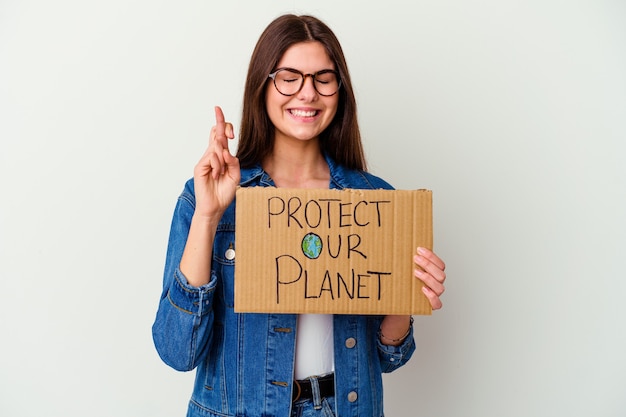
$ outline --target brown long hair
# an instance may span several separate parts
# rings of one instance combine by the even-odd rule
[[[327,25],[315,17],[288,14],[279,17],[272,21],[260,36],[250,60],[243,99],[243,108],[237,155],[243,168],[250,167],[262,161],[272,151],[274,138],[274,127],[269,118],[266,107],[265,92],[269,84],[268,75],[272,72],[287,49],[297,43],[311,41],[321,42],[339,74],[342,84],[338,92],[338,108],[335,116],[329,125],[320,136],[320,144],[322,152],[326,153],[338,163],[352,169],[365,170],[366,165],[357,118],[356,102],[345,58],[338,39]]]

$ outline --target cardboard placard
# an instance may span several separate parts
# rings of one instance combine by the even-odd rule
[[[369,314],[431,314],[431,305],[421,291],[422,282],[415,278],[413,257],[418,246],[432,248],[432,192],[428,190],[347,190],[291,189],[267,187],[241,187],[236,192],[235,291],[235,312],[246,312]]]

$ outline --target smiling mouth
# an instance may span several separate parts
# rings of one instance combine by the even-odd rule
[[[314,110],[304,110],[292,109],[288,111],[293,115],[297,117],[312,117],[316,116],[319,112],[320,111]]]

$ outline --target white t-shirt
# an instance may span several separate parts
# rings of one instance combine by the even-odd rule
[[[299,314],[297,320],[296,350],[295,369],[295,379],[305,379],[310,376],[317,375],[323,375],[334,371],[333,314]]]

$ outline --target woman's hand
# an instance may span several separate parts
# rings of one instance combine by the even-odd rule
[[[199,287],[206,284],[210,281],[213,244],[216,230],[221,216],[233,199],[240,180],[240,167],[238,159],[229,153],[228,140],[234,138],[232,123],[226,123],[221,108],[215,107],[216,125],[212,128],[208,148],[194,169],[194,187],[196,199],[196,207],[190,226],[189,232],[180,264],[180,269],[190,286]]]
[[[240,180],[240,167],[238,159],[230,153],[228,146],[228,140],[234,138],[233,127],[231,123],[226,122],[221,108],[216,105],[215,110],[216,125],[211,130],[208,148],[194,169],[194,183],[196,199],[196,210],[195,215],[206,217],[219,217],[233,200]]]
[[[414,257],[414,261],[417,266],[414,271],[414,275],[424,283],[423,292],[429,300],[433,310],[441,309],[442,305],[440,298],[445,290],[444,283],[446,278],[445,269],[445,264],[435,253],[428,249],[419,247]]]
[[[414,256],[414,261],[417,266],[414,271],[414,275],[424,283],[422,290],[430,302],[433,310],[441,309],[442,305],[440,297],[445,290],[444,286],[444,282],[446,278],[445,269],[445,263],[433,252],[425,248],[419,247]],[[411,316],[405,315],[387,315],[382,321],[379,334],[380,339],[383,344],[396,346],[401,344],[410,332],[411,320]]]

